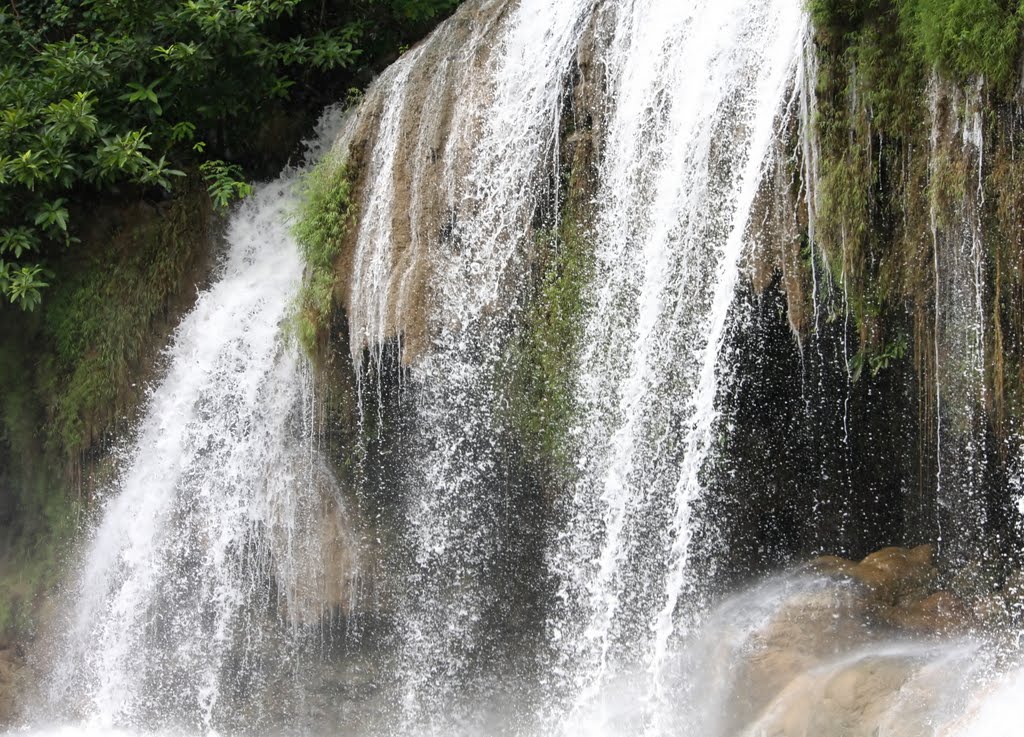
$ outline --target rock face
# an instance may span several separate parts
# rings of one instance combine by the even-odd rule
[[[720,674],[710,687],[709,716],[713,734],[749,737],[868,737],[878,735],[914,737],[934,734],[935,726],[956,721],[967,707],[967,693],[985,659],[974,642],[957,636],[986,627],[986,622],[956,594],[936,588],[940,579],[931,545],[909,549],[892,547],[877,551],[858,562],[835,557],[820,557],[799,570],[772,580],[724,603],[710,619],[702,639],[720,643],[708,651],[709,672]]]
[[[0,726],[12,726],[19,715],[22,693],[25,689],[27,668],[22,648],[18,646],[9,644],[0,648]]]
[[[450,183],[465,180],[474,146],[478,145],[486,123],[481,118],[490,94],[488,70],[493,64],[492,54],[510,5],[502,0],[476,0],[466,3],[426,41],[410,51],[369,89],[361,107],[347,151],[348,163],[357,173],[355,197],[359,212],[357,225],[349,230],[336,271],[340,276],[336,292],[349,320],[350,349],[358,364],[364,350],[378,350],[383,341],[396,340],[401,344],[401,362],[411,363],[429,340],[433,313],[430,286],[437,264],[444,264],[444,248],[458,248],[456,232],[459,215],[455,203],[465,198],[466,192],[452,190]]]

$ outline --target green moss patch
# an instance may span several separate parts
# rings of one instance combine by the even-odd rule
[[[314,356],[327,340],[335,301],[335,287],[339,276],[336,265],[342,253],[345,238],[354,219],[356,209],[353,197],[355,183],[354,174],[343,154],[333,151],[305,176],[303,195],[294,230],[307,265],[307,272],[299,298],[297,329],[299,340],[308,353]]]

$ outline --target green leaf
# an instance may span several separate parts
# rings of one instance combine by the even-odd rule
[[[159,102],[159,96],[155,90],[156,86],[163,80],[159,79],[146,86],[140,83],[128,83],[129,92],[122,95],[118,98],[129,102],[142,103],[152,112],[158,116],[162,114],[162,108]]]
[[[45,230],[53,230],[62,233],[67,233],[68,211],[64,206],[66,201],[63,197],[48,203],[43,203],[37,212],[34,219],[34,224],[41,227]]]
[[[217,160],[204,162],[200,167],[200,172],[207,183],[210,196],[215,206],[219,209],[226,209],[231,202],[237,199],[242,199],[250,195],[253,190],[252,185],[242,179],[243,174],[241,168],[236,165]]]
[[[10,254],[16,259],[20,259],[25,253],[37,250],[38,246],[38,240],[34,232],[24,226],[0,230],[0,254]]]
[[[42,280],[43,268],[38,265],[30,265],[17,268],[7,268],[5,275],[6,286],[4,290],[10,302],[19,306],[26,311],[33,311],[41,302],[40,290],[50,285]]]

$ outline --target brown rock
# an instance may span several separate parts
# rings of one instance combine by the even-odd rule
[[[793,680],[763,712],[740,734],[746,737],[874,737],[880,734],[902,737],[923,737],[934,733],[929,731],[927,719],[900,718],[904,713],[922,706],[929,709],[935,706],[928,701],[942,691],[936,688],[904,704],[901,694],[920,673],[920,663],[914,653],[896,653],[866,652],[860,657],[844,659],[802,674]]]
[[[922,600],[910,602],[892,609],[887,614],[887,621],[896,628],[921,635],[947,635],[965,631],[969,627],[972,617],[966,606],[955,596],[949,592],[939,591]]]
[[[833,587],[815,589],[794,593],[773,616],[751,635],[743,650],[743,659],[733,665],[735,677],[731,685],[732,723],[728,725],[734,729],[747,723],[796,678],[838,655],[867,643],[872,635],[866,623],[872,616],[873,602],[860,587],[840,584]]]
[[[807,565],[810,569],[829,576],[848,578],[852,577],[857,566],[856,562],[838,556],[826,555],[814,559]]]
[[[927,596],[930,587],[937,578],[937,571],[933,563],[934,548],[930,545],[923,545],[910,549],[895,547],[884,548],[866,557],[853,570],[852,577],[865,585],[873,592],[880,602],[889,605],[895,605],[909,600],[922,599]]]

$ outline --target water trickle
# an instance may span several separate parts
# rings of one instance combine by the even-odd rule
[[[982,491],[987,453],[985,431],[982,427],[987,390],[985,375],[985,272],[988,267],[980,217],[984,196],[980,178],[985,145],[979,115],[978,90],[951,89],[934,77],[930,87],[932,204],[930,213],[932,234],[934,281],[934,321],[937,487],[940,520],[957,549],[949,551],[953,558],[965,559],[988,526]],[[951,192],[943,178],[949,168],[962,166],[966,172],[977,172],[977,179],[968,173],[963,193]]]

